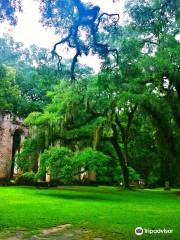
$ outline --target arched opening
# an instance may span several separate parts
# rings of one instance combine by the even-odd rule
[[[15,167],[16,169],[15,162],[15,154],[20,151],[21,137],[23,133],[22,129],[18,129],[14,132],[13,136],[13,140],[12,151],[12,156],[11,171],[11,175],[10,177],[12,178],[15,172]]]

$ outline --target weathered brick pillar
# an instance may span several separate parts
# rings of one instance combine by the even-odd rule
[[[13,114],[7,111],[0,111],[0,183],[10,179],[11,175],[12,158],[13,144],[13,134],[14,136],[16,130],[21,130],[22,132],[21,136],[21,140],[22,142],[27,135],[28,137],[28,130],[24,125],[23,127],[22,119],[21,119],[17,117],[13,116]]]
[[[13,138],[11,134],[11,119],[12,117],[10,113],[5,114],[1,113],[0,114],[0,180],[5,180],[10,178],[11,168],[12,149],[12,144]]]

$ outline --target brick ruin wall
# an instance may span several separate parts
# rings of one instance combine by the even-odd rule
[[[0,110],[0,184],[4,183],[10,179],[11,175],[12,158],[13,144],[13,136],[16,130],[21,130],[22,134],[21,135],[21,142],[22,144],[23,139],[28,136],[28,128],[24,126],[21,119],[17,117],[15,117],[12,113],[6,112],[1,112]],[[94,172],[87,172],[87,176],[85,177],[88,181],[95,182],[96,180],[96,173]],[[46,179],[47,182],[51,181],[50,180],[50,175],[47,174]],[[78,179],[81,179],[84,176],[79,176]]]
[[[28,133],[28,129],[22,125],[22,119],[19,118],[12,115],[14,114],[7,112],[0,112],[0,180],[2,180],[9,179],[11,174],[12,157],[13,141],[13,135],[16,130],[21,129],[23,133],[22,135],[23,137],[27,135]]]

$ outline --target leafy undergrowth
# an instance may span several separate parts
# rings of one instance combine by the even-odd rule
[[[180,239],[180,232],[179,228],[180,218],[180,202],[179,197],[175,194],[161,190],[148,190],[122,191],[113,187],[81,187],[63,187],[48,189],[40,189],[29,187],[0,187],[0,222],[1,236],[10,229],[22,228],[31,231],[36,231],[41,228],[49,228],[63,224],[72,224],[74,229],[88,229],[91,234],[87,240],[97,237],[107,240],[134,239]],[[146,234],[137,237],[134,232],[134,229],[139,226],[150,229],[173,229],[173,234]]]

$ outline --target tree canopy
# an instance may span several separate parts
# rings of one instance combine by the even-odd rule
[[[99,183],[123,183],[125,187],[129,187],[131,182],[144,179],[146,186],[161,186],[168,180],[172,185],[177,186],[180,180],[179,171],[180,167],[178,150],[180,146],[180,132],[179,128],[180,116],[180,110],[179,95],[180,91],[179,70],[179,41],[177,37],[178,33],[179,15],[177,1],[166,0],[156,1],[127,0],[125,9],[129,19],[128,23],[123,25],[118,24],[119,15],[115,13],[103,13],[99,7],[79,0],[65,1],[58,1],[39,0],[42,17],[42,23],[47,27],[53,27],[60,38],[59,42],[55,43],[52,53],[61,63],[61,57],[58,49],[59,45],[65,44],[76,51],[70,66],[70,75],[57,71],[55,62],[51,63],[47,50],[33,46],[29,49],[23,49],[21,43],[14,43],[12,39],[1,39],[0,72],[1,82],[0,86],[1,104],[2,108],[12,109],[17,114],[27,116],[24,122],[30,129],[29,137],[24,143],[21,150],[17,155],[17,164],[22,171],[27,172],[34,171],[35,179],[44,177],[50,171],[52,179],[67,183],[77,182],[77,176],[87,173],[96,175]],[[79,65],[79,68],[75,68],[79,56],[98,53],[103,60],[101,71],[97,74],[91,74],[90,70]],[[65,69],[69,67],[68,63],[64,62]]]
[[[17,23],[17,13],[21,11],[22,11],[22,7],[21,0],[0,0],[0,23],[6,20],[11,24],[14,25]]]

